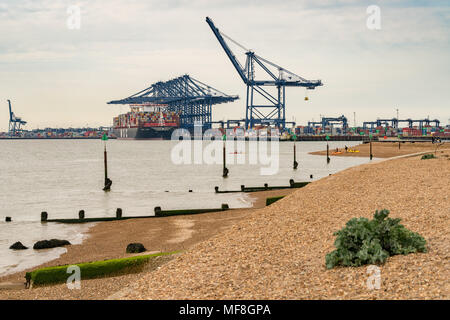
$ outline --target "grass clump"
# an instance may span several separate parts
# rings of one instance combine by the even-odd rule
[[[422,156],[421,159],[422,160],[430,159],[437,158],[432,154],[426,154]]]
[[[76,264],[80,269],[81,280],[99,278],[126,273],[136,273],[141,271],[146,263],[152,258],[159,256],[174,254],[178,252],[165,252],[154,254],[137,256],[119,259],[115,259]],[[35,270],[31,272],[27,272],[25,276],[27,283],[32,282],[34,286],[59,283],[65,283],[71,274],[67,272],[69,265],[63,265],[65,266],[48,267]]]
[[[384,263],[386,259],[390,256],[401,254],[405,255],[410,253],[421,252],[426,252],[426,242],[424,238],[417,233],[412,232],[400,224],[400,219],[387,218],[390,212],[385,209],[380,211],[376,211],[372,220],[365,218],[354,218],[348,221],[344,228],[334,233],[336,239],[334,244],[337,249],[326,255],[326,267],[330,269],[336,266],[353,266],[355,267],[367,264],[377,264]]]
[[[267,206],[285,197],[283,196],[279,196],[275,197],[272,197],[266,198],[266,206]]]

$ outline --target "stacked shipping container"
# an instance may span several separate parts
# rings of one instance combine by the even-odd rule
[[[140,127],[144,127],[159,126],[161,125],[166,126],[172,126],[176,127],[179,126],[179,113],[175,112],[127,112],[129,113],[119,115],[119,116],[113,118],[113,126],[116,128]]]

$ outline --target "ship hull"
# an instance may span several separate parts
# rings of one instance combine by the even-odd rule
[[[113,131],[118,140],[119,139],[154,140],[170,140],[172,133],[176,128],[158,128],[158,130],[151,128],[142,127],[140,128],[114,128]]]

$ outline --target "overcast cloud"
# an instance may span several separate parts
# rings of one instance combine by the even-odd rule
[[[357,123],[382,117],[396,117],[395,108],[400,108],[400,118],[437,118],[446,124],[450,116],[450,7],[447,1],[307,1],[236,1],[205,1],[201,0],[157,1],[117,0],[99,1],[2,0],[0,6],[0,130],[7,130],[8,116],[6,99],[12,99],[14,112],[28,121],[27,128],[110,125],[113,117],[127,107],[106,105],[107,101],[124,98],[160,80],[164,81],[186,73],[226,93],[241,96],[237,102],[215,106],[213,116],[215,120],[243,118],[245,114],[245,87],[205,21],[206,16],[211,17],[219,29],[262,56],[308,79],[321,79],[325,85],[310,93],[310,101],[304,101],[304,88],[287,89],[287,119],[303,124],[322,115],[333,116],[346,115],[352,124],[355,111]],[[81,8],[81,30],[70,30],[66,27],[67,7],[78,4]],[[376,3],[381,9],[381,30],[368,30],[366,7]],[[232,46],[239,57],[244,53]]]

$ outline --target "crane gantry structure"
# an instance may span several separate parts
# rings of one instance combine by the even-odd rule
[[[149,87],[139,92],[121,100],[110,101],[108,104],[135,104],[152,103],[156,104],[167,105],[169,111],[180,112],[180,126],[185,129],[192,130],[196,122],[202,123],[203,129],[207,129],[211,128],[212,118],[212,105],[234,101],[240,97],[236,96],[231,96],[224,93],[187,75],[184,75],[165,82],[156,82]]]
[[[252,128],[257,124],[265,124],[274,125],[278,127],[284,128],[286,123],[285,108],[285,87],[304,87],[309,90],[315,89],[318,86],[322,86],[321,80],[307,80],[264,58],[247,49],[220,31],[209,17],[206,17],[206,21],[241,78],[247,87],[245,128]],[[231,50],[224,38],[225,38],[242,48],[245,52],[246,56],[245,66],[243,67]],[[260,67],[264,74],[270,80],[256,79],[256,67]],[[254,100],[256,95],[266,103],[260,104]],[[276,93],[271,92],[263,87],[276,87]],[[273,67],[278,71],[272,72]]]
[[[388,126],[390,122],[393,128],[399,128],[399,123],[404,122],[408,123],[408,128],[413,128],[413,125],[416,121],[419,125],[419,129],[422,130],[424,125],[430,125],[430,123],[435,123],[435,127],[439,127],[440,123],[441,122],[437,119],[432,120],[428,119],[421,119],[415,120],[408,118],[410,119],[400,119],[394,118],[390,119],[378,119],[375,121],[369,121],[363,122],[363,129],[366,129],[369,124],[371,128],[372,131],[375,125],[376,126],[378,127],[383,125]]]
[[[348,122],[347,118],[343,115],[339,116],[341,117],[323,117],[322,116],[321,121],[309,121],[308,123],[308,127],[313,127],[316,125],[321,125],[322,130],[325,130],[325,127],[329,125],[333,125],[335,123],[341,123],[342,125],[343,133],[345,134],[348,128]]]
[[[13,112],[12,113],[11,101],[9,100],[7,100],[9,107],[9,118],[8,135],[10,136],[14,136],[22,130],[21,127],[21,126],[26,124],[27,122],[23,120],[19,117],[15,116]]]

